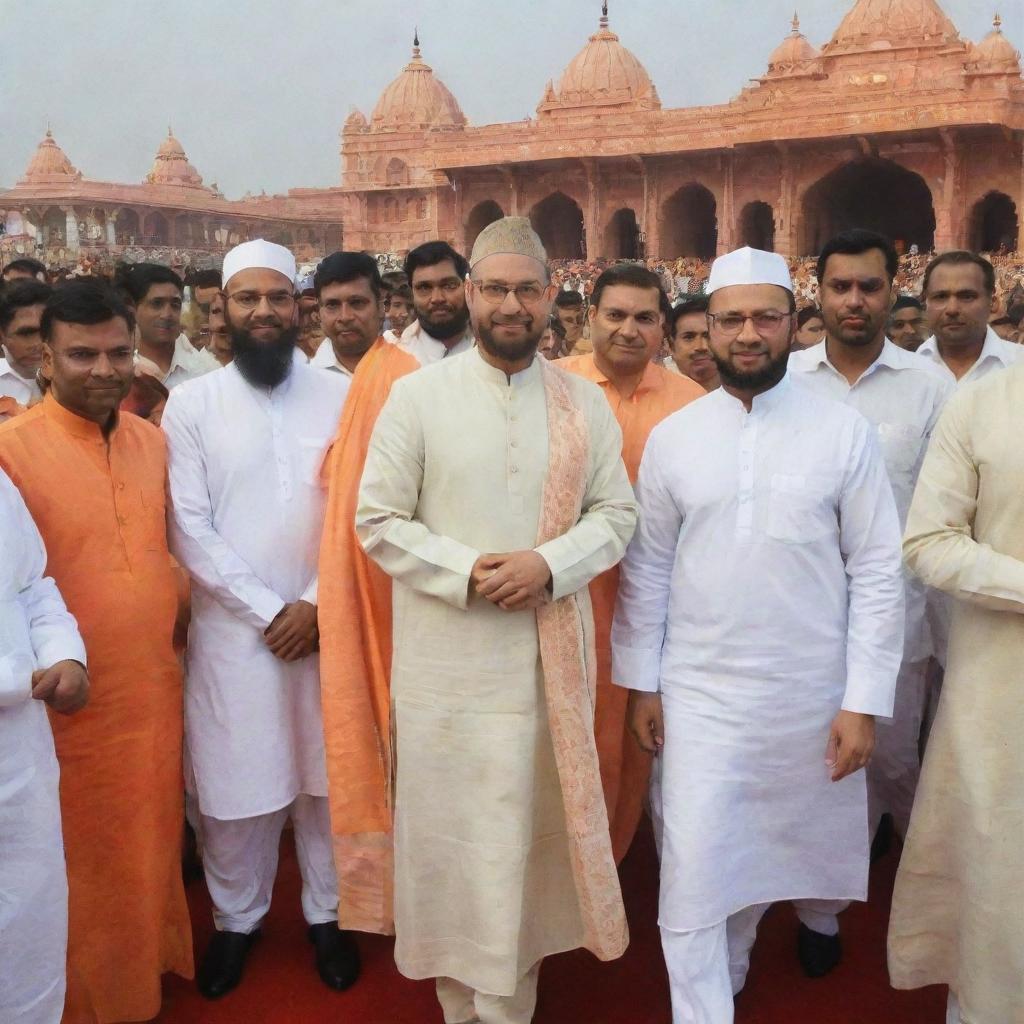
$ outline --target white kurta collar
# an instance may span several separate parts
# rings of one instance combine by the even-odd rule
[[[720,395],[719,400],[734,405],[736,409],[746,415],[755,415],[762,416],[768,414],[787,398],[791,387],[791,379],[788,372],[778,384],[764,393],[754,396],[749,414],[741,400],[730,394],[722,387],[712,394]]]
[[[476,346],[467,356],[472,359],[474,372],[483,379],[504,388],[506,387],[519,388],[531,385],[540,377],[541,368],[538,362],[539,356],[535,356],[530,366],[510,377],[503,371],[486,362],[480,349]]]

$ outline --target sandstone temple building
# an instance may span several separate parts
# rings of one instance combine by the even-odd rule
[[[745,243],[791,255],[813,255],[827,236],[848,225],[875,227],[922,251],[964,246],[987,251],[1021,248],[1019,214],[1024,205],[1024,82],[1019,55],[1002,33],[999,17],[981,42],[966,41],[935,0],[858,0],[820,50],[802,34],[796,16],[763,71],[726,104],[685,109],[663,109],[655,82],[611,28],[606,4],[595,32],[539,99],[535,118],[504,124],[469,126],[456,98],[423,59],[417,39],[409,62],[383,92],[369,116],[353,109],[341,132],[341,187],[291,190],[288,195],[229,201],[203,183],[172,136],[163,142],[147,184],[117,185],[86,181],[48,135],[21,182],[0,196],[0,208],[43,231],[62,231],[66,246],[83,245],[83,232],[120,245],[129,237],[214,246],[256,233],[316,247],[402,252],[429,238],[445,238],[465,251],[488,222],[509,213],[531,216],[554,258],[708,257]]]

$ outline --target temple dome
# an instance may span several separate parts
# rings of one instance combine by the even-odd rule
[[[194,166],[189,163],[184,149],[169,127],[167,137],[162,141],[158,149],[153,166],[146,179],[148,184],[169,185],[191,187],[203,187],[203,180]]]
[[[1000,15],[994,17],[993,29],[982,41],[971,48],[969,62],[973,66],[983,65],[987,67],[998,68],[1005,68],[1020,71],[1020,55],[1002,32]]]
[[[374,128],[462,128],[467,122],[454,95],[434,74],[432,68],[421,59],[418,36],[414,40],[412,57],[399,76],[390,83],[382,93],[372,113],[371,121]]]
[[[880,45],[900,43],[921,44],[939,44],[958,41],[957,29],[935,0],[858,0],[854,7],[841,22],[826,48],[826,52],[838,49],[869,49]]]
[[[645,68],[636,56],[620,42],[618,35],[611,31],[605,3],[598,30],[566,68],[556,88],[549,83],[537,112],[544,114],[560,110],[596,107],[624,107],[632,109],[659,109],[661,104],[656,90]]]
[[[798,15],[794,14],[791,32],[781,44],[774,50],[769,59],[769,69],[787,67],[820,58],[820,53],[807,39],[800,31]]]
[[[56,180],[77,180],[81,178],[81,174],[54,140],[51,132],[48,127],[45,137],[39,145],[28,166],[22,179],[24,183],[52,182]]]

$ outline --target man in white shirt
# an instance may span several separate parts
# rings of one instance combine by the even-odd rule
[[[358,955],[351,937],[337,928],[337,888],[328,817],[317,647],[317,561],[324,506],[319,467],[337,427],[349,379],[311,368],[295,349],[297,330],[294,256],[279,245],[256,239],[233,248],[224,260],[225,314],[232,339],[233,363],[172,392],[163,417],[169,452],[172,551],[192,577],[192,616],[186,664],[185,713],[187,776],[201,813],[204,867],[218,930],[200,965],[197,980],[202,995],[217,999],[239,984],[251,941],[269,907],[282,828],[291,816],[303,885],[302,905],[320,976],[332,989],[346,989],[358,976]]]
[[[394,344],[398,342],[414,316],[413,307],[413,293],[403,276],[403,281],[394,285],[385,300],[385,309],[387,320],[390,326],[382,335],[386,341]]]
[[[469,271],[467,260],[444,241],[431,241],[413,249],[406,258],[404,268],[412,290],[414,307],[417,319],[404,331],[398,344],[424,366],[472,348],[474,341],[463,283]]]
[[[0,296],[0,341],[3,347],[4,358],[0,360],[0,396],[8,396],[24,407],[41,400],[42,395],[36,375],[42,359],[42,344],[40,325],[43,309],[51,293],[51,287],[35,279],[16,280],[6,287]]]
[[[139,263],[127,267],[119,278],[119,283],[132,301],[135,310],[139,357],[148,359],[160,369],[160,380],[169,391],[181,383],[220,368],[217,359],[205,349],[196,349],[182,331],[181,319],[184,287],[181,279],[170,267],[154,263]]]
[[[613,631],[613,680],[631,689],[631,727],[642,747],[659,755],[663,836],[659,924],[669,973],[675,1024],[730,1024],[734,994],[743,987],[758,921],[772,901],[795,900],[801,922],[798,950],[806,974],[825,974],[839,959],[837,911],[867,895],[868,841],[864,768],[874,743],[874,715],[890,716],[902,646],[903,602],[898,515],[872,427],[858,412],[812,393],[785,372],[795,326],[795,298],[783,257],[746,248],[716,259],[709,278],[711,343],[723,386],[661,422],[648,439],[637,484],[641,523],[624,559]]]
[[[313,367],[351,377],[365,354],[379,337],[383,313],[381,278],[376,260],[363,252],[335,252],[321,261],[313,278],[320,314],[320,323],[326,336],[310,361]]]
[[[1001,339],[989,325],[989,318],[995,306],[995,272],[991,263],[983,257],[967,251],[949,251],[936,256],[925,269],[922,292],[928,324],[933,333],[917,350],[918,355],[926,357],[946,373],[956,387],[1012,365],[1024,359],[1024,347]]]
[[[836,236],[825,245],[819,257],[817,271],[826,338],[821,344],[791,355],[789,366],[797,379],[819,393],[852,406],[868,419],[877,431],[902,528],[905,524],[912,495],[932,430],[953,387],[945,375],[886,338],[899,257],[889,238],[856,228]],[[904,646],[893,717],[878,723],[875,749],[867,773],[870,830],[874,835],[884,813],[890,813],[899,837],[906,836],[920,769],[920,747],[927,702],[926,671],[933,651],[925,614],[927,588],[905,571],[905,623]]]
[[[5,473],[0,475],[0,763],[0,1020],[29,1024],[57,1024],[64,1010],[68,894],[58,792],[59,771],[44,703],[67,715],[83,708],[89,696],[85,649],[74,618],[69,614],[53,580],[44,576],[46,556],[42,541],[21,496]]]

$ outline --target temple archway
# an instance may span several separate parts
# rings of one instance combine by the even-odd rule
[[[801,237],[801,255],[816,255],[830,238],[844,230],[859,228],[876,231],[888,237],[905,252],[915,243],[923,253],[933,249],[936,222],[931,192],[921,176],[891,161],[875,158],[868,158],[844,164],[826,175],[808,189],[803,198]]]
[[[1019,221],[1016,207],[1013,201],[1004,193],[992,191],[976,202],[972,208],[971,221],[970,247],[974,252],[996,253],[1003,246],[1009,251],[1016,251],[1018,244]]]
[[[42,221],[42,232],[44,244],[52,246],[66,245],[66,233],[67,219],[64,211],[57,207],[52,207],[47,209]]]
[[[578,204],[562,192],[556,192],[536,204],[530,212],[530,221],[543,242],[549,259],[579,259],[584,257],[584,220],[582,211]]]
[[[709,189],[699,183],[693,182],[679,189],[664,202],[662,209],[662,220],[660,234],[660,257],[667,259],[675,259],[682,256],[695,257],[705,260],[714,258],[717,252],[718,227],[715,197]]]
[[[330,253],[341,250],[343,243],[343,234],[341,226],[336,224],[329,224],[326,229],[324,238],[326,251]]]
[[[148,244],[165,245],[170,244],[170,230],[168,221],[160,212],[153,212],[148,215],[145,224],[145,239]]]
[[[504,213],[501,207],[496,201],[488,199],[476,204],[470,212],[466,222],[466,248],[467,252],[471,250],[480,232],[491,223],[504,217]]]
[[[387,165],[385,174],[386,184],[390,186],[398,186],[409,184],[410,177],[408,165],[403,161],[397,157],[391,159]]]
[[[741,245],[748,246],[766,251],[774,251],[774,234],[775,230],[773,209],[768,203],[761,201],[752,201],[743,207],[740,218],[740,235]]]
[[[141,237],[139,217],[136,211],[131,209],[123,209],[118,212],[115,224],[115,235],[118,245],[125,245],[136,244]]]
[[[637,260],[641,258],[640,245],[640,230],[635,211],[631,208],[620,208],[612,216],[605,234],[605,246],[609,257],[615,259]]]

